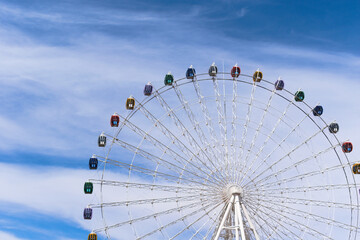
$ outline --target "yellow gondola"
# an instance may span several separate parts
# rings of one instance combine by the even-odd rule
[[[93,232],[88,235],[88,240],[97,240],[97,234]]]
[[[135,100],[131,95],[128,99],[127,97],[126,105],[126,109],[129,110],[133,110],[135,106]]]
[[[263,77],[263,73],[258,69],[257,70],[253,75],[253,81],[255,82],[259,82],[261,81]]]
[[[353,166],[352,170],[354,174],[360,174],[360,163],[355,163]]]

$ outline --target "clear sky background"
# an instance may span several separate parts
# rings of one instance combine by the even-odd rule
[[[150,1],[72,0],[67,1],[31,0],[0,0],[0,200],[0,240],[32,239],[45,240],[85,239],[92,226],[82,220],[82,209],[88,202],[83,193],[83,183],[88,177],[88,159],[97,147],[96,143],[98,134],[109,125],[109,117],[115,111],[124,113],[124,101],[129,94],[141,97],[143,85],[149,81],[158,86],[162,86],[164,74],[171,70],[176,77],[183,77],[188,66],[193,64],[198,72],[206,72],[211,62],[224,63],[228,70],[236,61],[242,68],[242,72],[250,74],[260,66],[267,80],[276,80],[279,75],[286,81],[286,88],[295,91],[300,87],[306,91],[308,103],[313,104],[320,102],[325,108],[324,118],[330,122],[336,119],[340,126],[339,139],[351,139],[355,147],[349,158],[354,161],[360,158],[357,148],[360,144],[360,108],[359,104],[360,78],[360,1],[280,1],[248,0],[196,1]]]

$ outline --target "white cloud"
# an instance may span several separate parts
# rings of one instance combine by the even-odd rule
[[[10,164],[0,163],[0,167],[2,171],[0,178],[1,186],[4,193],[0,195],[0,201],[4,207],[10,202],[10,207],[6,210],[17,215],[23,212],[32,213],[32,212],[44,214],[58,220],[66,220],[67,223],[73,223],[89,231],[103,227],[103,224],[99,208],[94,208],[94,216],[91,221],[83,220],[83,209],[89,204],[95,204],[100,203],[100,196],[99,185],[94,184],[94,193],[86,196],[83,192],[83,185],[86,180],[90,178],[99,179],[101,172],[52,167],[38,167],[36,168]],[[113,202],[129,200],[137,200],[147,198],[159,198],[170,195],[164,192],[151,191],[150,189],[144,189],[137,191],[129,191],[120,187],[104,187],[103,192],[103,202]],[[104,212],[107,224],[109,225],[129,220],[128,211],[128,207],[123,207],[105,208]],[[149,205],[135,206],[131,207],[133,216],[143,216],[146,214],[153,214],[152,210],[162,211],[168,207],[172,208],[177,205],[174,203],[169,205],[165,204],[153,207]],[[131,228],[128,224],[123,227],[111,230],[112,234],[115,232],[120,233],[121,238],[117,238],[118,235],[112,235],[114,239],[129,239],[133,237]],[[126,181],[128,174],[123,175],[109,170],[106,173],[106,178],[111,180]],[[40,233],[47,236],[52,234],[51,230],[44,229],[39,226],[24,226],[27,231]],[[139,228],[143,232],[154,230],[154,222],[149,221],[153,223]],[[173,219],[175,216],[180,217],[175,213],[160,217],[163,221],[167,222],[167,218]],[[140,178],[132,177],[133,181],[139,183],[144,182]],[[9,239],[7,238],[1,238],[1,231],[0,233],[0,239]]]
[[[239,12],[238,10],[236,13],[237,17],[241,18],[245,16],[247,14],[248,10],[247,8],[241,8]]]
[[[75,40],[71,46],[50,46],[33,41],[20,32],[4,30],[0,32],[1,37],[0,50],[0,85],[3,90],[0,94],[2,101],[0,120],[0,135],[3,140],[0,147],[3,151],[10,151],[21,148],[25,151],[66,155],[70,156],[90,154],[96,146],[97,135],[103,130],[108,128],[108,119],[113,112],[125,113],[124,102],[128,95],[133,94],[137,99],[142,99],[142,86],[150,80],[156,86],[162,86],[163,74],[172,69],[176,77],[183,76],[185,69],[189,63],[194,63],[199,72],[205,72],[209,64],[215,59],[221,66],[221,60],[225,58],[225,65],[228,69],[235,61],[239,63],[244,73],[251,74],[257,67],[261,67],[267,79],[276,79],[280,74],[286,81],[286,87],[293,90],[302,87],[309,91],[316,91],[317,100],[325,104],[330,102],[343,106],[357,98],[355,88],[351,86],[356,84],[358,57],[342,53],[329,53],[269,44],[259,44],[222,39],[228,46],[237,45],[243,54],[218,47],[213,47],[214,56],[209,57],[206,46],[196,45],[183,48],[181,53],[173,51],[160,43],[142,44],[99,35]],[[294,62],[299,60],[311,63],[313,67],[287,64],[288,59]],[[344,116],[357,113],[349,108],[342,108],[341,111],[349,111]],[[347,118],[345,125],[353,125],[351,118]],[[255,53],[262,57],[260,61],[252,57]],[[342,91],[336,86],[341,83]],[[29,39],[21,42],[16,39]],[[338,95],[335,102],[333,96]],[[220,36],[214,39],[222,40]],[[334,63],[337,69],[333,69]]]
[[[83,184],[89,175],[89,171],[72,169],[39,167],[35,168],[1,163],[0,165],[3,171],[0,178],[3,183],[2,188],[6,194],[1,194],[0,201],[16,204],[32,209],[39,212],[47,214],[74,220],[80,220],[83,207],[87,204],[82,190]]]
[[[192,36],[189,42],[179,42],[177,38],[164,40],[155,32],[152,39],[132,39],[128,41],[122,38],[90,33],[74,39],[69,39],[70,44],[63,46],[51,46],[33,39],[21,32],[3,27],[0,31],[0,95],[1,102],[0,110],[0,150],[10,152],[19,150],[45,154],[59,155],[59,162],[62,156],[72,156],[87,159],[96,147],[97,134],[108,127],[109,116],[114,112],[125,114],[124,103],[127,96],[133,94],[141,100],[143,84],[151,80],[155,86],[162,86],[163,74],[172,69],[176,77],[183,77],[187,65],[194,64],[198,72],[205,72],[214,59],[220,67],[223,58],[227,70],[236,62],[241,66],[243,73],[251,74],[257,67],[261,67],[267,80],[275,80],[280,74],[286,81],[286,88],[294,91],[301,87],[306,91],[306,101],[312,104],[319,102],[325,106],[324,117],[329,121],[336,119],[340,124],[341,129],[338,135],[343,139],[350,138],[356,146],[350,158],[355,160],[359,155],[360,137],[358,95],[359,83],[358,79],[360,62],[359,56],[340,52],[326,52],[310,49],[292,47],[268,43],[248,42],[237,39],[233,40],[220,35],[209,37],[214,44],[203,44],[203,40],[210,35],[206,31],[202,30]],[[83,182],[90,176],[88,171],[72,169],[39,167],[33,168],[0,163],[1,175],[0,180],[4,194],[0,194],[0,201],[14,203],[26,209],[73,221],[90,230],[92,225],[82,220],[82,209],[90,200],[84,196],[82,188]],[[0,11],[13,17],[28,18],[57,23],[99,23],[91,18],[68,18],[61,15],[51,15],[17,9],[10,9],[2,4]],[[131,21],[159,21],[165,19],[149,14],[122,14],[116,17],[109,11],[107,15],[101,12],[102,24],[125,24]],[[172,26],[177,32],[177,36],[187,36],[189,30]],[[195,8],[189,13],[189,17],[198,17],[203,9]],[[0,239],[12,240],[16,237],[0,231]],[[245,17],[248,9],[242,8],[237,13],[238,17]]]
[[[5,240],[26,240],[23,238],[19,238],[12,234],[2,231],[0,231],[0,239]]]

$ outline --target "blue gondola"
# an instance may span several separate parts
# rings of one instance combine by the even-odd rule
[[[284,86],[284,81],[280,79],[280,76],[277,81],[275,83],[275,89],[277,90],[281,90],[279,91],[283,90]]]
[[[83,218],[87,220],[91,220],[92,219],[92,215],[93,211],[92,208],[88,207],[84,209],[83,214]]]
[[[216,65],[214,64],[216,63],[212,63],[212,64],[209,68],[209,72],[208,70],[209,76],[215,77],[217,75],[218,69]]]
[[[89,159],[89,169],[94,170],[96,170],[98,166],[98,160],[95,155],[91,155],[93,156]]]
[[[187,69],[186,74],[186,78],[189,79],[194,79],[194,78],[196,74],[196,72],[192,65]]]
[[[313,115],[316,116],[321,116],[323,113],[323,107],[319,105],[317,106],[313,109]]]
[[[145,85],[144,90],[144,94],[145,96],[149,96],[151,95],[153,90],[153,86],[152,86],[151,82],[149,82]]]

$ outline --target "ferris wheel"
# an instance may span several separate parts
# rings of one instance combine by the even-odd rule
[[[284,88],[284,80],[266,81],[259,69],[252,75],[242,74],[239,66],[235,65],[230,72],[218,72],[217,66],[213,63],[207,73],[197,74],[193,65],[188,68],[184,77],[176,80],[170,72],[166,74],[163,85],[156,89],[150,82],[145,85],[142,100],[138,99],[137,94],[126,99],[126,105],[118,110],[126,114],[113,113],[110,120],[110,128],[98,137],[99,152],[90,158],[89,167],[95,175],[83,184],[90,203],[84,210],[84,219],[90,220],[92,230],[87,240],[108,239],[234,239],[238,240],[317,239],[360,239],[359,227],[359,192],[355,174],[360,174],[360,164],[349,161],[347,154],[353,150],[352,142],[339,140],[336,134],[339,130],[339,124],[334,121],[327,122],[321,117],[325,109],[319,104],[312,106],[305,103],[305,90],[289,91]]]

